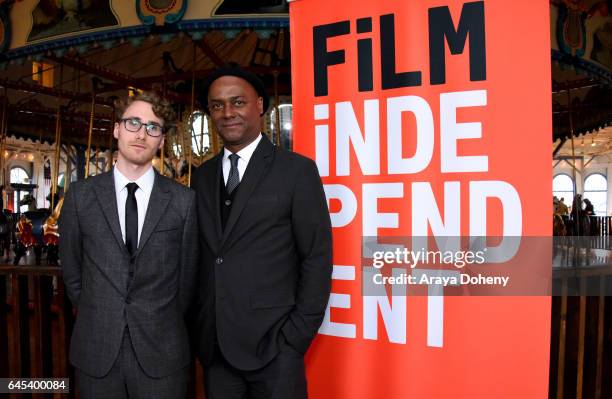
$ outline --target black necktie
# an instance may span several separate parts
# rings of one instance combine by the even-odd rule
[[[231,194],[238,185],[240,181],[239,176],[237,165],[238,165],[238,161],[240,157],[236,154],[230,154],[229,158],[231,165],[228,178],[226,185],[227,194]]]
[[[137,201],[135,196],[135,192],[138,188],[137,184],[132,182],[126,185],[128,192],[128,194],[125,205],[125,242],[130,255],[133,255],[136,251],[138,243],[138,214]]]

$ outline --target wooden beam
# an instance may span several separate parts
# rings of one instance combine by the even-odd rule
[[[585,343],[586,313],[586,296],[582,294],[579,298],[579,309],[578,354],[577,364],[576,387],[576,392],[575,399],[582,399],[583,395],[584,371]],[[581,293],[586,292],[586,279],[582,276],[580,283]],[[588,234],[588,231],[583,233]]]
[[[28,286],[28,304],[32,306],[29,317],[29,338],[30,360],[30,376],[34,378],[43,378],[43,346],[42,342],[43,336],[43,328],[42,321],[43,303],[41,297],[41,276],[27,276]]]
[[[35,107],[31,106],[26,107],[14,105],[8,105],[7,109],[11,112],[9,120],[18,113],[25,114],[31,113],[32,114],[47,115],[55,118],[57,110],[51,108],[40,106]],[[83,118],[90,118],[90,112],[71,110],[64,110],[62,114],[64,118],[68,117],[72,118],[76,117]],[[108,113],[96,113],[95,117],[97,121],[105,121],[107,122],[112,120],[112,114]]]
[[[45,87],[40,85],[14,81],[10,81],[6,79],[0,79],[0,86],[11,89],[30,93],[48,95],[53,97],[73,100],[81,102],[86,102],[91,100],[91,93],[83,93],[75,92],[54,88]],[[98,105],[113,107],[113,102],[100,97],[97,101]]]
[[[30,137],[34,140],[41,138],[46,141],[53,143],[55,139],[53,128],[55,124],[55,119],[51,118],[34,118],[30,116],[11,117],[9,131],[11,135]],[[62,135],[62,142],[67,143],[85,145],[87,138],[84,132],[87,132],[88,124],[85,122],[70,121],[72,122],[63,121],[62,126],[63,130]],[[112,135],[112,131],[109,127],[107,122],[96,121],[95,130],[95,134],[97,138],[106,142]],[[104,127],[107,130],[99,130]]]
[[[557,156],[552,159],[559,160],[567,160],[565,161],[572,160],[583,160],[583,156],[575,156],[564,155],[560,156]]]
[[[554,105],[552,111],[553,114],[558,114],[584,110],[589,111],[597,110],[604,111],[610,109],[610,107],[600,102],[587,102],[583,103],[577,104],[572,104],[571,107],[567,105]]]
[[[567,138],[562,138],[560,142],[554,150],[553,153],[553,157],[555,157],[558,152],[562,147],[563,145],[567,140]]]
[[[565,365],[566,339],[567,331],[567,309],[568,287],[568,283],[566,278],[562,278],[562,284],[561,301],[559,323],[559,340],[557,349],[558,357],[556,397],[558,399],[564,399]]]
[[[605,303],[606,297],[604,297],[606,276],[599,276],[600,287],[599,285],[600,294],[598,300],[598,318],[596,352],[596,371],[595,386],[594,399],[600,399],[602,396],[602,377],[603,365],[604,343],[604,338],[605,332],[604,328],[605,314]]]
[[[589,78],[584,78],[586,79],[581,79],[577,80],[564,82],[562,83],[552,82],[552,93],[562,92],[568,90],[586,88],[595,86],[599,86],[602,84],[597,81],[593,79]]]
[[[136,85],[132,76],[118,72],[91,62],[85,59],[77,57],[57,57],[49,54],[46,58],[54,62],[66,65],[72,68],[119,83],[120,83],[126,86],[133,86],[142,89],[149,89],[149,87],[139,87]]]
[[[201,69],[194,72],[190,71],[179,73],[169,74],[165,77],[167,82],[183,80],[188,80],[192,78],[192,74],[195,74],[195,78],[204,78],[214,71],[213,67],[205,69]],[[290,73],[289,67],[242,67],[243,69],[257,74],[268,75],[273,75],[273,71],[278,71],[279,74],[284,73]],[[139,78],[135,78],[136,82],[144,84],[163,81],[164,75],[157,75],[153,76]]]
[[[205,36],[200,40],[194,42],[210,60],[218,67],[219,67],[225,64],[218,54],[216,52],[207,42]]]
[[[9,297],[8,302],[10,308],[9,313],[9,317],[7,324],[12,327],[8,330],[9,367],[9,377],[18,377],[22,375],[21,347],[21,318],[20,293],[19,279],[17,273],[8,273],[9,285],[8,293]],[[16,393],[13,397],[17,397]]]
[[[593,155],[584,165],[583,167],[586,168],[590,162],[596,158],[596,155]]]
[[[565,162],[572,167],[573,170],[577,173],[581,173],[574,164],[575,163],[570,162],[568,159],[564,159]],[[574,175],[574,179],[575,181],[575,177]]]

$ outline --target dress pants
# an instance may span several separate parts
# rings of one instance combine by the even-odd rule
[[[180,370],[173,374],[160,378],[152,378],[143,371],[135,355],[128,330],[126,327],[120,350],[115,363],[107,375],[99,378],[88,375],[81,370],[76,369],[76,379],[81,399],[181,399],[186,397],[189,374],[189,367]]]
[[[308,395],[303,355],[283,341],[278,355],[269,363],[261,369],[250,371],[239,370],[229,364],[222,354],[217,345],[212,364],[204,369],[205,390],[207,399],[306,399]]]

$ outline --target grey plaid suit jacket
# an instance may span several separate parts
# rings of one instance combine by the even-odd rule
[[[66,195],[59,222],[60,242],[60,257],[67,294],[78,311],[70,345],[70,363],[91,376],[100,377],[108,373],[118,355],[125,328],[128,328],[136,356],[145,373],[155,378],[169,375],[188,365],[191,361],[188,334],[184,318],[197,282],[198,241],[194,192],[156,173],[137,252],[130,258],[121,233],[112,171],[72,184]]]

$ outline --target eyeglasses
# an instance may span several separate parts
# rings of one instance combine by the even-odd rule
[[[136,118],[125,118],[120,120],[122,121],[127,131],[133,132],[138,132],[142,126],[145,126],[145,130],[148,135],[154,137],[158,137],[164,133],[164,128],[160,125],[156,123],[152,122],[148,123],[143,123],[140,119]]]

